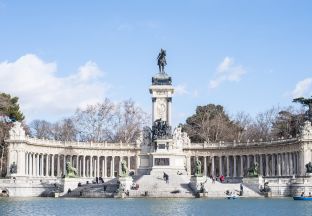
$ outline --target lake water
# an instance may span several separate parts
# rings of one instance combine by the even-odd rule
[[[236,200],[214,199],[87,199],[79,198],[75,199],[55,198],[0,198],[0,216],[11,215],[17,216],[38,215],[69,215],[73,216],[78,215],[95,215],[99,216],[106,215],[153,215],[160,216],[177,215],[181,216],[186,215],[209,215],[220,216],[227,215],[253,216],[262,215],[277,215],[308,216],[312,216],[312,201],[295,201],[290,198],[276,199],[240,199]]]

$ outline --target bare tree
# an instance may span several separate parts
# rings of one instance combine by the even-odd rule
[[[52,127],[52,135],[55,140],[69,141],[73,141],[77,140],[77,130],[75,126],[72,118],[66,118],[62,120],[53,124]]]
[[[32,136],[36,137],[40,139],[50,139],[53,137],[53,133],[52,128],[53,128],[52,123],[49,122],[45,120],[34,120],[30,123],[31,131]]]
[[[109,99],[105,99],[102,103],[98,103],[94,105],[89,105],[84,109],[77,109],[73,119],[78,133],[81,141],[86,141],[100,142],[107,141],[114,141],[114,136],[113,129],[117,127],[116,116],[116,107]]]
[[[149,121],[149,118],[147,114],[131,100],[127,100],[117,105],[118,109],[117,115],[118,119],[117,122],[118,122],[114,140],[117,141],[121,141],[127,143],[135,142],[137,138],[138,138],[143,127],[146,126]]]

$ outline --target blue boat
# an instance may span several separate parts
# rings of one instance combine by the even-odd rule
[[[293,199],[296,200],[301,200],[312,201],[312,197],[296,196],[294,196]]]

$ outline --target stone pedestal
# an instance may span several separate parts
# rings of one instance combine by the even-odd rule
[[[67,193],[70,188],[71,190],[72,191],[78,187],[78,184],[79,182],[82,183],[80,178],[64,178],[62,179],[63,187],[63,193],[65,194]]]
[[[126,176],[124,177],[119,177],[118,179],[120,183],[120,188],[123,188],[125,192],[130,190],[133,183],[133,180],[131,176]]]
[[[206,182],[207,178],[208,177],[198,176],[193,176],[191,177],[190,186],[191,188],[195,193],[200,192],[201,192],[202,183],[203,185]]]

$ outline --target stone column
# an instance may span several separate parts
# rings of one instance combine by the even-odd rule
[[[104,159],[104,176],[102,177],[107,177],[107,156],[105,156]]]
[[[283,152],[281,155],[281,160],[282,174],[281,172],[282,176],[284,176],[286,175],[285,160],[285,155]]]
[[[222,162],[222,156],[219,156],[219,174],[220,176],[223,175],[223,170],[222,167],[223,169]]]
[[[100,167],[100,158],[101,157],[97,156],[97,177],[101,176],[99,175]]]
[[[40,156],[41,155],[37,154],[36,167],[37,171],[36,172],[36,176],[40,176],[40,165],[39,167],[40,163]]]
[[[204,161],[204,176],[207,176],[207,157],[205,156],[203,157]]]
[[[290,171],[290,175],[293,175],[294,173],[293,169],[294,171],[293,166],[293,154],[291,151],[289,154],[289,159]]]
[[[86,176],[89,177],[90,177],[90,160],[91,160],[90,156],[87,156],[86,159]]]
[[[171,106],[172,98],[167,98],[168,109],[167,112],[167,120],[170,127],[171,125]]]
[[[115,158],[116,157],[112,156],[111,167],[111,175],[112,179],[114,177],[115,165],[114,167],[115,163]]]
[[[280,154],[277,154],[277,176],[281,176],[281,161]]]
[[[25,153],[25,175],[28,175],[28,153]]]
[[[250,167],[250,155],[247,155],[247,166],[246,166],[248,170]]]
[[[130,170],[130,156],[127,157],[128,163],[127,161],[128,170]]]
[[[214,156],[211,156],[211,176],[215,177],[215,167],[214,160]]]
[[[82,177],[85,177],[85,172],[86,174],[85,169],[85,155],[82,155]]]
[[[54,171],[54,158],[55,160],[54,156],[56,155],[52,154],[51,157],[51,176],[54,177],[55,176]]]
[[[40,154],[40,176],[44,176],[43,171],[43,154]]]
[[[137,154],[136,159],[136,168],[137,170],[140,166],[140,158]]]
[[[67,163],[66,159],[66,155],[63,155],[63,175],[64,175],[68,174],[66,172],[66,161]]]
[[[272,154],[271,159],[271,164],[272,170],[271,168],[272,172],[272,176],[275,176],[275,158],[274,154]]]
[[[226,162],[227,160],[226,169],[227,169],[226,176],[229,177],[230,176],[230,172],[229,161],[229,156],[226,156]]]
[[[93,156],[90,156],[90,177],[93,177],[93,168],[94,170],[93,165]]]
[[[237,177],[237,170],[236,159],[236,155],[233,155],[233,177]]]
[[[57,176],[60,177],[60,156],[61,155],[57,154]]]
[[[259,161],[260,175],[263,176],[263,158],[261,153],[259,156]]]
[[[244,172],[243,161],[243,157],[244,159],[243,155],[240,155],[240,177],[243,177],[244,176]]]
[[[269,160],[268,162],[269,158],[267,154],[265,156],[265,161],[266,165],[265,174],[267,176],[269,176]]]
[[[156,109],[155,106],[156,102],[156,98],[153,97],[152,100],[152,122],[156,121],[155,120],[154,117],[155,119],[155,113]]]

